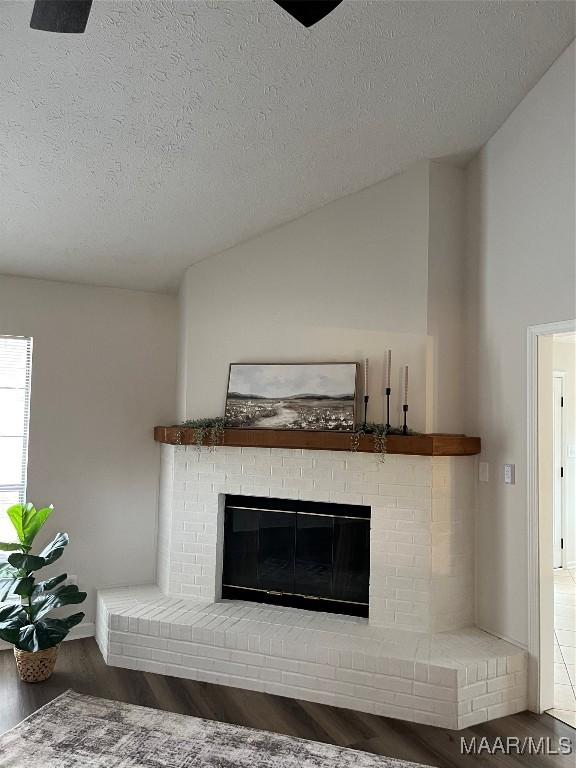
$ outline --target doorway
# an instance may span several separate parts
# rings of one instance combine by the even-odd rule
[[[567,723],[576,726],[576,578],[575,557],[576,543],[574,535],[575,513],[575,500],[572,493],[575,480],[574,466],[571,460],[572,447],[576,440],[576,429],[572,390],[576,387],[576,334],[560,334],[553,337],[553,466],[553,516],[554,618],[554,707],[549,713]]]
[[[572,456],[576,457],[576,319],[531,327],[528,331],[528,436],[527,491],[529,534],[529,684],[530,708],[540,713],[547,711],[576,727],[576,589],[576,536],[576,462]]]

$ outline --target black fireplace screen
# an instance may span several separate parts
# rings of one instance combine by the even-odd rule
[[[359,616],[368,616],[370,515],[370,508],[366,506],[227,495],[226,500],[222,598],[239,599]]]

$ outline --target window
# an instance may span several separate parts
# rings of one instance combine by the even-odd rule
[[[10,522],[5,514],[5,510],[12,505],[26,500],[26,484],[31,374],[32,338],[0,336],[0,541],[14,541],[15,535]]]

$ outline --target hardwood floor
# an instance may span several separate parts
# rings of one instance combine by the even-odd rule
[[[12,651],[0,651],[0,733],[9,729],[41,706],[69,688],[79,692],[209,719],[237,724],[414,761],[442,768],[466,768],[470,766],[488,766],[544,768],[575,768],[574,756],[515,755],[479,756],[460,755],[460,737],[486,736],[491,740],[497,737],[549,737],[553,746],[557,746],[559,737],[571,737],[576,752],[576,730],[547,715],[538,716],[527,712],[458,732],[418,725],[337,708],[264,694],[106,666],[93,639],[85,639],[63,643],[55,674],[43,684],[23,684],[17,678]]]

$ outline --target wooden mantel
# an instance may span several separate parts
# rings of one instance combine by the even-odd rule
[[[223,445],[237,447],[287,448],[320,450],[351,451],[351,437],[350,433],[256,429],[225,429]],[[424,434],[414,436],[390,435],[387,440],[387,453],[394,454],[437,456],[459,456],[480,454],[481,442],[480,437],[471,437],[455,434]],[[174,445],[192,445],[196,443],[195,429],[175,426],[157,426],[154,430],[154,439],[158,442]],[[371,436],[360,436],[358,451],[365,452],[375,452],[374,441]]]

